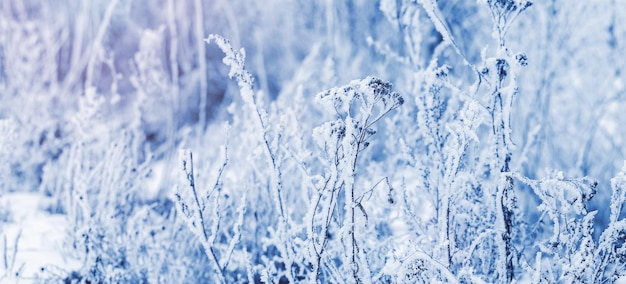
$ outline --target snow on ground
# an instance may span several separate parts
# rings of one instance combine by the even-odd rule
[[[0,276],[0,283],[11,282],[27,283],[31,282],[45,269],[52,267],[61,268],[65,270],[79,267],[80,263],[76,260],[65,258],[62,253],[63,243],[68,223],[64,215],[54,215],[44,210],[47,199],[38,193],[11,193],[0,197],[0,206],[3,212],[10,212],[8,219],[0,222]]]

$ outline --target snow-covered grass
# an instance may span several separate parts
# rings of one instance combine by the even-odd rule
[[[0,1],[0,282],[131,283],[436,283],[600,283],[624,281],[626,272],[625,153],[624,74],[626,61],[620,60],[626,36],[623,24],[626,13],[618,0],[572,1],[483,0],[477,1],[384,0],[376,1],[150,1],[10,1]]]

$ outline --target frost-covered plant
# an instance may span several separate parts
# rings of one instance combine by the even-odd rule
[[[169,231],[176,228],[165,203],[140,208],[138,193],[142,187],[141,183],[149,173],[148,160],[143,163],[136,163],[137,153],[130,149],[132,134],[122,133],[115,143],[103,151],[98,141],[85,141],[73,147],[68,153],[68,174],[63,180],[69,180],[77,187],[64,188],[65,199],[63,206],[72,225],[68,232],[66,243],[67,255],[80,261],[82,266],[74,271],[67,271],[69,281],[84,282],[154,281],[160,277],[161,267],[152,273],[147,266],[158,265],[174,270],[176,266],[164,258],[164,253],[177,254],[175,249],[163,251],[162,244],[154,241],[177,237]],[[44,273],[52,273],[56,269],[50,268]],[[75,185],[91,185],[79,187]]]
[[[236,248],[239,247],[239,242],[241,238],[241,228],[246,208],[246,199],[245,194],[241,199],[241,205],[236,209],[238,216],[234,224],[224,224],[226,220],[222,216],[224,210],[221,205],[223,196],[221,177],[228,163],[227,148],[224,147],[224,161],[218,170],[213,186],[205,191],[200,191],[200,185],[196,184],[194,169],[193,154],[188,151],[181,151],[182,168],[184,175],[181,184],[185,184],[186,190],[179,186],[175,195],[177,203],[177,207],[188,227],[198,239],[206,255],[212,262],[217,280],[221,283],[236,281],[231,278],[234,273],[229,270],[230,261]],[[228,228],[225,233],[221,232],[223,226],[232,226],[232,230]],[[232,231],[232,235],[227,234]]]
[[[587,212],[587,202],[593,198],[596,193],[597,181],[587,177],[580,179],[565,179],[562,173],[557,173],[555,177],[538,181],[534,181],[521,177],[517,177],[523,182],[529,185],[541,201],[537,209],[542,213],[536,224],[530,224],[531,230],[528,237],[537,244],[539,250],[536,257],[537,266],[534,275],[535,281],[546,280],[553,282],[595,282],[590,278],[593,268],[593,256],[594,246],[592,222],[596,212]],[[545,231],[549,235],[548,226],[552,226],[552,233],[549,238],[538,232]],[[550,259],[548,267],[541,262],[544,257]]]
[[[80,263],[79,267],[61,267],[51,264],[42,269],[39,278],[51,281],[67,281],[76,283],[101,282],[165,282],[194,277],[198,279],[211,279],[205,275],[196,273],[209,267],[208,261],[202,261],[194,247],[189,245],[191,237],[177,219],[171,202],[163,199],[147,200],[144,192],[150,190],[148,179],[155,174],[153,164],[154,155],[147,146],[142,146],[143,136],[136,123],[117,131],[115,127],[99,123],[106,101],[91,88],[80,100],[80,110],[72,120],[73,124],[67,127],[73,130],[69,135],[76,140],[59,156],[57,164],[63,171],[54,173],[55,167],[47,168],[42,185],[58,200],[59,213],[64,214],[69,222],[63,253],[69,258]],[[59,175],[51,177],[55,173]]]
[[[404,102],[403,98],[391,90],[390,83],[371,77],[320,93],[319,100],[335,117],[335,122],[318,127],[314,132],[325,163],[308,166],[300,163],[294,150],[303,151],[302,146],[286,144],[295,141],[281,138],[285,129],[284,118],[279,117],[278,125],[272,125],[271,119],[276,116],[272,107],[269,113],[263,108],[262,93],[255,91],[251,74],[246,71],[244,64],[244,51],[235,51],[229,42],[220,36],[212,35],[207,41],[215,41],[225,54],[224,63],[230,66],[229,75],[235,78],[239,86],[245,112],[231,111],[233,118],[232,132],[241,137],[234,146],[250,151],[240,146],[249,145],[255,150],[251,156],[236,156],[232,159],[233,167],[237,167],[239,179],[235,180],[222,168],[217,178],[224,177],[219,183],[224,195],[238,194],[237,185],[240,179],[250,177],[257,181],[245,192],[253,192],[260,198],[270,201],[272,205],[268,208],[258,202],[248,205],[248,212],[254,212],[254,216],[241,212],[237,221],[215,212],[229,212],[233,209],[214,211],[218,207],[205,207],[206,199],[193,197],[205,195],[194,188],[197,183],[191,172],[191,156],[186,154],[184,165],[186,176],[185,183],[190,185],[191,197],[184,198],[182,187],[178,191],[179,211],[185,215],[190,228],[204,244],[206,253],[216,269],[227,271],[220,259],[225,254],[246,255],[245,250],[254,244],[255,254],[260,253],[261,261],[238,263],[220,277],[222,282],[237,274],[237,265],[247,265],[248,278],[260,277],[263,281],[295,281],[305,279],[318,280],[343,279],[339,271],[350,273],[354,281],[372,279],[365,251],[370,240],[361,240],[366,234],[357,224],[361,218],[359,212],[367,215],[363,202],[372,190],[362,190],[362,181],[356,179],[358,157],[370,144],[370,139],[374,134],[373,126],[384,116]],[[222,253],[214,237],[220,234],[214,226],[232,221],[243,230],[260,229],[240,224],[253,217],[258,226],[267,222],[267,228],[259,228],[268,236],[260,241],[244,237],[239,244],[231,245],[228,253]],[[296,187],[285,192],[286,186],[294,186],[293,182],[285,183],[283,179],[283,167],[291,172],[315,183],[310,173],[322,171],[321,179],[333,179],[332,183],[327,182],[313,193],[314,200],[293,197],[299,194]],[[288,207],[286,200],[311,204],[307,214],[293,210],[295,203]],[[341,242],[331,241],[332,250],[327,248],[330,230],[342,238]],[[249,170],[240,162],[241,157],[259,164]],[[304,258],[301,254],[308,250],[309,257]],[[337,127],[336,132],[329,128],[331,124]],[[269,200],[264,197],[264,192],[269,193]],[[296,218],[303,218],[304,224],[300,223]],[[337,267],[335,260],[343,263]],[[324,145],[334,140],[333,145]],[[332,223],[331,218],[340,218]],[[218,199],[217,193],[211,195]],[[350,248],[343,250],[342,245]],[[243,200],[242,204],[250,202]]]
[[[290,217],[284,199],[290,197],[283,191],[282,164],[285,158],[285,153],[281,143],[281,127],[271,124],[271,117],[263,106],[263,93],[255,90],[252,76],[244,66],[245,54],[244,50],[236,51],[228,40],[216,35],[210,35],[206,43],[216,42],[218,46],[225,54],[224,63],[230,67],[229,76],[235,78],[238,85],[240,94],[227,109],[231,120],[229,130],[237,139],[229,149],[229,161],[233,164],[227,168],[222,167],[214,180],[209,180],[200,175],[191,173],[192,167],[191,155],[187,153],[183,159],[184,163],[185,180],[179,184],[176,199],[183,217],[204,248],[207,257],[213,264],[214,271],[221,273],[215,280],[222,282],[228,282],[258,279],[266,281],[294,281],[305,272],[302,261],[294,260],[295,257]],[[209,198],[195,185],[203,183],[214,184]],[[208,130],[203,138],[210,139],[219,145],[225,142],[210,136]],[[194,171],[199,174],[205,171],[201,163]],[[199,157],[206,157],[211,154],[199,150]],[[243,103],[243,111],[236,108],[239,102]],[[249,193],[256,198],[242,198]],[[196,145],[191,140],[189,148]],[[213,129],[216,125],[210,125],[208,129]]]
[[[527,263],[524,267],[536,283],[544,282],[595,283],[613,282],[624,275],[623,261],[626,256],[626,251],[623,246],[626,235],[625,221],[620,216],[626,198],[623,193],[624,187],[624,168],[611,182],[613,192],[610,207],[610,224],[602,231],[599,239],[595,239],[593,235],[594,231],[593,224],[597,211],[587,211],[589,201],[596,195],[598,183],[594,179],[587,177],[579,179],[565,179],[562,173],[556,173],[555,177],[541,180],[532,180],[516,174],[512,176],[530,186],[540,200],[539,210],[541,215],[536,224],[531,225],[532,230],[528,236],[537,246],[535,264]]]
[[[313,198],[307,216],[307,231],[310,244],[309,256],[317,281],[324,279],[342,278],[349,274],[351,281],[357,282],[370,281],[372,277],[369,267],[367,251],[361,243],[362,227],[368,225],[368,215],[362,203],[374,189],[365,190],[357,180],[359,156],[370,144],[370,139],[376,132],[373,127],[381,118],[404,103],[404,99],[397,93],[391,90],[391,84],[373,77],[368,77],[362,80],[356,80],[345,86],[334,88],[318,94],[317,99],[325,106],[327,111],[336,114],[336,120],[328,122],[314,130],[314,138],[324,154],[326,169],[322,177],[323,181]],[[335,235],[342,240],[343,252],[337,248],[337,244],[331,244],[330,235]],[[333,260],[342,262],[338,268]]]
[[[485,3],[494,18],[494,38],[497,43],[493,57],[485,56],[489,49],[483,50],[482,63],[474,63],[454,34],[436,1],[418,1],[442,39],[433,52],[433,58],[426,68],[418,71],[415,82],[410,86],[416,94],[415,104],[405,117],[406,121],[398,121],[407,132],[397,136],[402,146],[398,160],[408,163],[414,174],[403,173],[402,207],[406,215],[405,221],[417,235],[415,245],[399,261],[404,267],[407,280],[418,274],[427,279],[437,279],[441,281],[488,281],[511,282],[515,277],[517,252],[514,245],[518,237],[517,231],[522,224],[518,219],[513,179],[505,174],[511,171],[510,163],[513,153],[511,138],[510,117],[513,99],[518,90],[516,83],[517,66],[511,66],[516,59],[505,45],[504,37],[514,18],[528,7],[530,3],[517,3],[502,1]],[[468,67],[469,75],[463,74],[464,66],[438,63],[447,48]],[[398,4],[395,11],[404,12],[417,4],[406,1]],[[425,205],[435,212],[417,214]],[[429,197],[426,202],[413,200],[425,195]],[[415,120],[419,127],[414,129],[409,125]],[[403,61],[416,62],[420,60],[409,59]],[[474,81],[464,82],[470,76]],[[384,7],[391,10],[394,5]]]

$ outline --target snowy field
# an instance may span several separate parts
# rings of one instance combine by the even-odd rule
[[[433,0],[263,1],[219,0],[104,0],[82,1],[0,0],[0,283],[626,283],[626,62],[626,1]]]

